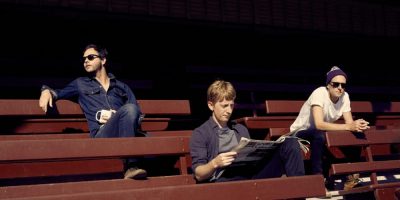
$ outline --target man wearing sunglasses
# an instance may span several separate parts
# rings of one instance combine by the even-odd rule
[[[326,140],[325,135],[325,131],[348,131],[361,132],[369,128],[368,122],[362,119],[354,120],[353,119],[351,111],[349,95],[345,90],[347,78],[347,74],[335,65],[327,74],[326,81],[326,86],[315,89],[307,100],[303,105],[297,118],[290,128],[291,131],[298,130],[296,136],[310,141],[311,145],[311,156],[312,174],[323,174],[323,167],[322,160],[324,148]],[[358,177],[354,177],[351,175],[345,185],[345,190],[351,189],[353,187],[358,183]],[[333,123],[341,117],[343,117],[345,124]]]
[[[62,89],[58,89],[54,90],[44,84],[38,104],[47,113],[47,106],[53,107],[53,101],[60,99],[66,99],[77,98],[80,105],[87,119],[90,131],[90,136],[94,138],[133,137],[136,135],[141,115],[141,112],[136,100],[135,96],[129,86],[122,82],[116,79],[114,75],[106,72],[107,54],[107,50],[94,44],[89,44],[84,50],[82,59],[84,68],[88,73],[88,77],[79,77]],[[125,166],[126,170],[124,178],[131,178],[138,179],[145,178],[147,174],[146,171],[137,167],[135,159],[130,158],[125,160]]]

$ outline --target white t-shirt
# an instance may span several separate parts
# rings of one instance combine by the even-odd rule
[[[315,89],[312,93],[308,99],[303,105],[298,116],[295,121],[290,127],[290,131],[296,131],[310,129],[310,130],[315,129],[315,125],[312,114],[311,109],[313,105],[319,105],[323,110],[324,122],[333,122],[337,120],[342,116],[344,112],[350,112],[351,110],[350,105],[350,101],[348,93],[346,92],[341,96],[336,104],[330,100],[329,93],[326,87],[320,87]]]

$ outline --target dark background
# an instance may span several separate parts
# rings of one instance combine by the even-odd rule
[[[73,1],[59,0],[21,1],[0,1],[0,63],[2,71],[0,77],[1,98],[39,98],[41,84],[47,84],[55,88],[63,86],[78,76],[86,75],[81,60],[83,48],[90,43],[103,44],[109,51],[108,70],[130,85],[138,99],[190,99],[194,114],[208,114],[206,106],[206,89],[210,83],[219,78],[233,82],[238,91],[238,103],[261,103],[266,99],[306,99],[313,89],[325,84],[325,75],[332,65],[339,65],[348,75],[348,90],[352,100],[400,100],[399,73],[400,5],[395,1],[355,0],[351,1],[285,0],[254,0],[250,1],[230,0],[185,0],[130,0],[93,0]]]

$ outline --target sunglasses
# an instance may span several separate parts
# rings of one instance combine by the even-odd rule
[[[98,58],[101,57],[99,55],[91,54],[87,56],[82,58],[84,62],[87,58],[89,61],[95,60],[93,59]]]
[[[334,88],[338,88],[340,85],[342,89],[345,89],[346,87],[346,83],[332,82],[329,84]]]

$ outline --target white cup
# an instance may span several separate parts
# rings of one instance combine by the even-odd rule
[[[115,111],[113,110],[99,110],[101,111],[97,111],[95,117],[98,122],[102,124],[106,123],[108,119],[110,119],[113,113],[114,115]]]

